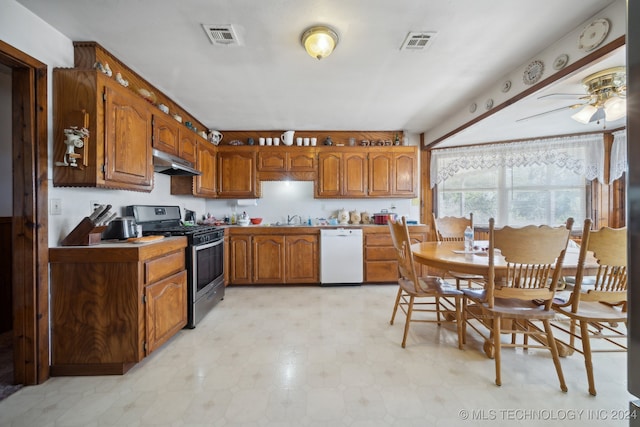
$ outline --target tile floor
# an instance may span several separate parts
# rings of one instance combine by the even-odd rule
[[[52,378],[43,385],[26,387],[0,403],[0,426],[340,426],[374,426],[577,425],[629,425],[613,418],[625,414],[630,396],[626,390],[626,353],[596,355],[595,372],[598,397],[588,395],[583,359],[578,354],[561,360],[569,389],[568,394],[560,391],[551,359],[546,351],[530,350],[528,354],[510,349],[503,352],[503,386],[494,386],[494,362],[483,355],[480,341],[470,336],[465,350],[458,350],[454,330],[427,324],[413,324],[406,350],[400,347],[404,322],[400,319],[392,326],[388,324],[396,289],[393,285],[355,287],[230,287],[224,300],[193,330],[184,330],[124,376]]]

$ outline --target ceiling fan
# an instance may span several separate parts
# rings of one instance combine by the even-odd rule
[[[604,119],[606,121],[614,121],[623,118],[626,114],[626,67],[612,67],[590,75],[581,81],[588,94],[555,93],[542,96],[537,99],[552,98],[575,98],[584,102],[569,105],[515,120],[519,122],[563,110],[582,108],[570,117],[581,123],[586,124]]]

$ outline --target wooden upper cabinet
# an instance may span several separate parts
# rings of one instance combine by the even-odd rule
[[[415,147],[394,147],[389,150],[382,150],[377,147],[369,153],[369,183],[368,194],[372,197],[415,197],[417,193],[417,155]]]
[[[146,102],[139,98],[132,97],[128,92],[124,94],[122,90],[105,87],[105,180],[152,188],[153,178],[152,152],[151,143],[151,117]]]
[[[152,141],[152,124],[150,106],[143,99],[96,70],[90,69],[53,69],[54,134],[54,163],[53,178],[54,186],[74,186],[97,187],[144,191],[151,191],[153,186]],[[63,162],[67,148],[64,139],[64,129],[72,126],[87,127],[90,133],[82,148],[77,148],[75,153],[80,155],[77,167],[57,165]]]
[[[343,195],[350,197],[363,197],[367,195],[367,179],[368,175],[367,160],[366,154],[362,152],[357,152],[355,153],[344,153],[342,174],[343,176]]]
[[[195,165],[197,164],[197,157],[196,148],[198,143],[205,144],[204,139],[199,137],[192,131],[185,128],[180,130],[179,134],[179,138],[178,153],[179,157],[190,162]]]
[[[179,154],[179,130],[178,123],[173,119],[165,115],[157,114],[153,114],[152,120],[153,134],[152,146],[158,150],[178,156]]]
[[[253,147],[240,147],[231,146],[227,147],[218,147],[218,159],[217,163],[218,175],[218,197],[223,198],[254,198],[260,196],[258,189],[256,174],[256,154]]]
[[[340,153],[324,151],[318,154],[318,172],[317,193],[317,197],[325,197],[327,198],[338,197],[342,195],[342,154]]]
[[[416,149],[412,148],[410,150],[394,152],[393,163],[393,183],[392,188],[393,196],[402,197],[416,197],[417,195],[418,166]]]
[[[258,152],[257,163],[257,171],[266,171],[285,172],[287,169],[288,154],[286,151],[276,150],[261,150]]]
[[[363,197],[367,195],[367,179],[368,173],[366,153],[359,151],[355,152],[351,151],[338,150],[334,151],[323,151],[318,154],[318,172],[317,197],[322,198]]]
[[[215,146],[206,142],[199,142],[196,149],[197,157],[195,164],[197,169],[203,174],[192,178],[195,182],[193,195],[205,197],[217,197],[217,188],[216,153]]]
[[[393,185],[393,171],[394,167],[393,158],[393,153],[389,152],[377,152],[369,154],[368,164],[369,170],[369,196],[391,196],[393,193],[392,183]]]

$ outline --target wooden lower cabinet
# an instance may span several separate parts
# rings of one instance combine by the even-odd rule
[[[51,375],[102,375],[123,374],[149,354],[163,344],[187,324],[187,278],[185,268],[186,237],[170,237],[159,242],[136,245],[128,243],[106,243],[93,246],[75,246],[51,248],[49,252],[51,275]]]
[[[253,274],[253,283],[285,283],[285,237],[281,235],[259,235],[252,238]]]
[[[384,283],[397,282],[398,278],[398,266],[394,247],[388,227],[384,226],[368,227],[363,228],[364,240],[364,281],[367,283]],[[410,236],[412,243],[422,242],[427,240],[428,226],[409,226]],[[423,272],[423,267],[418,265],[418,274],[426,274],[426,267]]]
[[[250,284],[300,284],[319,283],[319,235],[317,230],[312,233],[297,233],[290,229],[287,233],[278,233],[262,234],[258,232],[250,234],[243,230],[242,234],[235,234],[231,232],[229,243],[230,252],[229,261],[229,284],[237,285]]]
[[[285,275],[285,279],[286,283],[319,283],[319,248],[317,235],[296,235],[294,236],[286,236],[285,245],[285,258],[286,262]]]

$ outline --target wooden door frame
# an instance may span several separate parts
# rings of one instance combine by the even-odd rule
[[[47,142],[48,124],[47,65],[0,40],[0,62],[12,69],[12,149],[13,183],[12,242],[13,252],[12,269],[14,352],[14,382],[29,385],[42,383],[49,378],[49,325],[48,238],[48,149]]]

